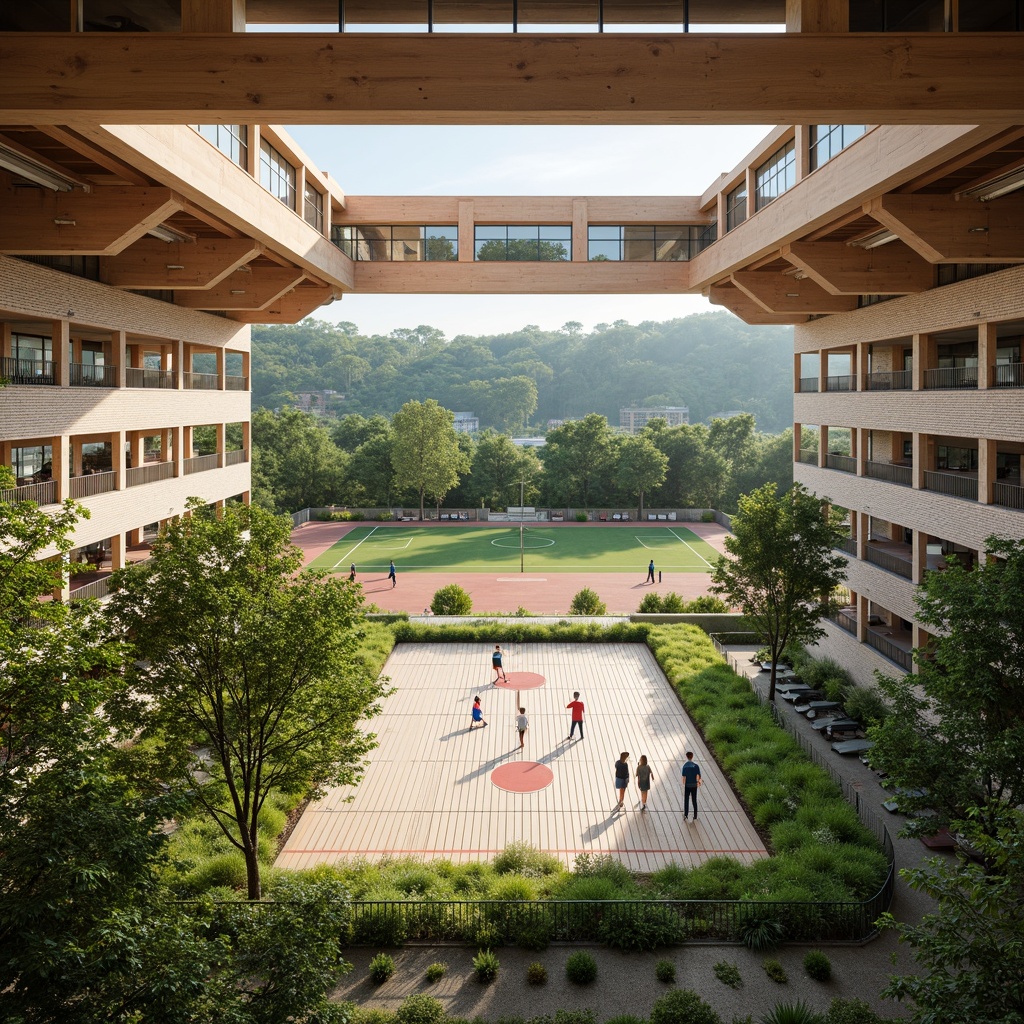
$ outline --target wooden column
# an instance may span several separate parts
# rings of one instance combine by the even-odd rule
[[[922,531],[915,529],[912,534],[912,581],[916,586],[922,582],[924,573],[927,567],[927,543],[928,535]]]
[[[819,468],[827,468],[828,438],[829,426],[824,424],[819,424],[819,439],[818,462]]]
[[[68,320],[53,320],[52,325],[52,355],[55,385],[67,387],[69,383],[69,356],[70,324]]]
[[[13,354],[13,332],[9,322],[0,323],[0,358],[11,358]]]
[[[225,349],[221,347],[216,349],[215,355],[216,361],[216,370],[218,381],[217,388],[222,391],[226,390],[226,366]]]
[[[173,381],[173,388],[180,390],[183,386],[183,377],[185,354],[184,352],[185,344],[182,340],[178,340],[173,343],[173,357],[172,361]]]
[[[117,387],[122,388],[126,387],[126,372],[128,355],[127,350],[127,336],[125,330],[119,330],[114,333],[113,341],[114,351],[114,357],[117,368]]]
[[[983,504],[991,504],[993,499],[993,485],[996,479],[997,443],[994,439],[978,438],[978,501]]]
[[[794,423],[793,428],[793,449],[792,454],[793,462],[797,464],[800,460],[800,456],[802,435],[802,423]]]
[[[807,177],[811,171],[810,164],[810,134],[808,126],[801,124],[794,126],[795,131],[794,138],[796,182],[798,182]]]
[[[849,31],[849,0],[786,0],[786,31],[804,33],[845,33]]]
[[[828,368],[828,351],[824,349],[819,350],[818,387],[819,393],[825,393],[827,390]]]
[[[247,420],[242,423],[242,447],[245,454],[244,457],[246,462],[251,461],[251,422]]]
[[[857,528],[856,532],[857,542],[857,557],[862,560],[865,558],[866,546],[870,536],[870,515],[865,512],[852,512],[851,515],[857,517]]]
[[[181,0],[182,32],[187,33],[217,33],[244,32],[246,27],[245,12],[245,0]]]
[[[112,467],[115,473],[115,486],[117,490],[125,490],[127,486],[127,472],[126,443],[127,435],[125,431],[113,431],[110,435],[110,439],[112,459]],[[132,431],[133,441],[132,445],[133,453],[133,465],[141,464],[135,461],[135,452],[139,435],[137,431]]]
[[[912,488],[917,489],[924,489],[924,480],[925,462],[927,455],[927,448],[925,436],[916,430],[912,435]],[[915,374],[916,372],[916,359],[915,361]]]
[[[50,438],[51,450],[51,474],[57,485],[56,501],[61,502],[69,497],[69,486],[71,471],[69,459],[71,440],[70,435],[61,435]]]
[[[119,533],[115,533],[110,537],[111,567],[112,571],[116,571],[124,567],[125,561],[125,538],[123,534]]]
[[[854,447],[854,453],[857,457],[856,472],[858,476],[865,476],[865,464],[870,455],[869,437],[870,431],[868,428],[852,428],[851,432],[852,436],[852,443]]]
[[[572,244],[571,261],[584,263],[588,261],[588,208],[586,199],[574,199],[572,205]]]
[[[997,343],[996,324],[991,322],[979,324],[978,329],[978,388],[987,389],[993,386],[994,365],[996,360]]]
[[[869,613],[869,601],[867,597],[862,594],[858,594],[856,598],[857,614],[857,638],[859,642],[864,643],[866,638],[867,626],[867,621]]]
[[[914,334],[912,338],[912,390],[917,391],[923,390],[924,372],[925,365],[928,354],[928,335]]]
[[[223,468],[225,464],[226,430],[226,425],[222,422],[216,423],[216,442],[217,464],[218,468]]]
[[[474,205],[472,200],[460,200],[458,204],[458,262],[474,262],[475,257],[474,252]]]

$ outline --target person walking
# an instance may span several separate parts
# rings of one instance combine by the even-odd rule
[[[565,707],[571,711],[571,726],[570,733],[567,739],[572,740],[577,727],[578,727],[581,741],[584,735],[583,729],[584,711],[584,704],[579,700],[580,694],[578,691],[573,693],[573,700]]]
[[[655,581],[655,565],[652,558],[649,563],[648,569],[648,573],[647,578],[645,582],[654,583]]]
[[[629,768],[627,764],[629,753],[625,751],[620,753],[619,760],[615,762],[615,786],[617,802],[617,809],[622,809],[624,805],[624,801],[625,791],[628,785],[629,779]]]
[[[499,645],[495,645],[495,649],[491,656],[492,660],[492,669],[495,673],[495,677],[492,681],[492,685],[496,683],[499,678],[503,679],[507,682],[507,676],[504,670],[502,661],[503,657],[503,653]]]
[[[476,727],[486,727],[488,723],[483,719],[481,703],[481,697],[475,696],[471,714],[471,723],[469,729],[471,730]]]
[[[641,796],[641,811],[645,812],[647,808],[647,801],[651,785],[651,780],[653,776],[653,771],[649,764],[646,755],[641,755],[635,775]]]
[[[686,756],[687,760],[682,767],[681,773],[684,787],[684,820],[688,819],[690,802],[692,798],[694,822],[698,816],[698,804],[697,797],[698,789],[701,785],[701,769],[693,760],[693,751],[687,751]]]
[[[529,725],[529,721],[524,707],[520,707],[518,716],[516,718],[515,722],[519,737],[519,746],[521,750],[524,748],[525,735]]]
[[[392,559],[390,562],[389,569],[388,577],[392,583],[393,588],[397,585],[396,568],[394,563]]]
[[[355,563],[351,563],[349,577],[350,582],[354,582],[356,578],[356,567]]]

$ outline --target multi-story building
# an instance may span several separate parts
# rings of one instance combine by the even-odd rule
[[[632,434],[642,431],[652,419],[664,419],[669,427],[673,427],[689,423],[689,411],[687,406],[662,406],[645,408],[636,407],[620,408],[619,413],[619,425],[622,432]]]
[[[478,432],[480,428],[479,419],[472,411],[456,411],[454,414],[454,420],[453,425],[456,432],[470,434]]]

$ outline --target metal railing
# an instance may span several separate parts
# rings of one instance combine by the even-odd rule
[[[992,369],[992,387],[1024,387],[1024,363],[1010,363],[1008,364],[997,364]]]
[[[218,468],[218,454],[200,456],[184,460],[184,471],[186,475],[210,470]]]
[[[857,620],[855,615],[841,610],[837,610],[832,618],[834,622],[846,631],[856,636],[857,630]]]
[[[924,389],[957,389],[978,388],[978,368],[974,367],[947,367],[928,369],[924,370]]]
[[[893,483],[904,486],[912,486],[912,467],[868,460],[864,463],[865,469],[864,476]]]
[[[225,375],[225,389],[231,391],[249,391],[249,380],[247,376]]]
[[[801,463],[811,465],[818,465],[818,453],[816,450],[800,449],[798,455],[798,461]]]
[[[885,570],[901,576],[907,579],[913,579],[913,564],[911,560],[898,556],[887,550],[874,548],[870,544],[865,547],[865,559],[875,565]]]
[[[105,365],[74,363],[69,363],[70,374],[69,385],[75,387],[103,387],[112,388],[118,386],[118,367],[113,365]]]
[[[41,506],[57,503],[57,480],[50,480],[41,482],[22,485],[11,488],[0,489],[0,503],[13,503],[25,501],[31,501]]]
[[[248,451],[245,449],[228,450],[224,454],[224,466],[243,464],[248,461]]]
[[[74,499],[80,499],[115,490],[117,473],[109,471],[80,476],[71,478],[69,484],[69,496]]]
[[[127,470],[127,486],[130,487],[147,484],[174,477],[174,463],[169,461],[147,464]]]
[[[187,371],[182,373],[183,389],[200,390],[219,390],[219,378],[217,374],[203,373]]]
[[[977,501],[978,495],[978,478],[959,473],[924,471],[924,485],[926,489],[961,498]]]
[[[72,603],[78,600],[82,600],[90,598],[97,599],[101,599],[109,594],[110,590],[110,577],[104,577],[104,578],[88,583],[71,590],[69,599]]]
[[[887,638],[868,628],[865,633],[865,641],[877,651],[900,666],[906,672],[911,672],[913,664],[913,658],[911,653],[904,650],[893,643]]]
[[[857,457],[828,453],[826,455],[826,467],[832,469],[848,473],[856,473],[857,467]]]
[[[869,373],[866,377],[866,390],[873,391],[908,390],[912,389],[912,370],[902,370],[900,371],[884,371]]]
[[[993,484],[993,504],[1017,510],[1024,510],[1024,487],[996,481]]]
[[[826,377],[826,392],[851,392],[856,390],[856,375],[848,374],[850,375],[834,375]]]
[[[171,389],[175,388],[174,371],[157,369],[127,367],[126,372],[126,387],[158,388]]]
[[[850,554],[856,556],[857,552],[857,543],[856,539],[845,535],[841,535],[836,538],[833,545],[836,549],[841,550]]]
[[[799,392],[804,393],[814,393],[819,391],[819,378],[816,376],[812,377],[803,377],[799,379]]]
[[[24,385],[55,385],[54,366],[52,361],[10,357],[2,357],[0,361],[0,376],[8,380],[13,384]]]

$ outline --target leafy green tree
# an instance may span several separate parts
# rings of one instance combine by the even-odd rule
[[[871,758],[907,795],[900,800],[909,811],[931,807],[939,817],[927,819],[928,828],[963,821],[971,813],[976,826],[991,835],[1003,820],[997,812],[1001,805],[1022,806],[1024,798],[1024,678],[1024,609],[1019,598],[1024,591],[1024,542],[991,537],[986,541],[988,563],[973,570],[951,558],[945,572],[927,572],[917,593],[919,620],[933,634],[927,645],[917,651],[918,675],[877,678],[893,712],[870,733],[876,745]]]
[[[353,657],[361,634],[360,592],[346,581],[317,572],[300,572],[301,554],[290,542],[290,523],[257,507],[230,506],[219,513],[192,499],[188,515],[170,526],[154,544],[152,560],[123,569],[115,577],[115,594],[106,607],[112,630],[137,652],[128,677],[135,703],[126,702],[125,714],[138,720],[144,736],[152,736],[165,746],[168,771],[174,771],[191,790],[196,801],[245,858],[249,899],[261,898],[258,834],[259,815],[271,790],[315,795],[328,786],[353,783],[361,777],[362,757],[373,747],[373,737],[360,732],[359,721],[375,714],[384,689]]]
[[[534,450],[516,447],[507,435],[486,431],[480,437],[476,445],[472,466],[472,486],[474,493],[480,495],[487,504],[505,507],[518,504],[520,496],[520,482],[524,483],[523,491],[524,501],[528,501],[533,490],[533,482],[541,470]]]
[[[572,420],[548,433],[545,445],[540,454],[551,489],[560,488],[559,493],[570,502],[579,498],[583,507],[589,507],[593,485],[597,481],[603,482],[612,464],[612,435],[606,417],[593,413],[580,420]]]
[[[521,429],[523,425],[536,409],[538,393],[535,381],[527,376],[515,376],[495,379],[491,389],[489,407],[490,417],[501,430],[510,431]]]
[[[482,243],[477,250],[475,258],[479,261],[519,261],[530,262],[539,261],[548,262],[569,260],[569,252],[565,245],[560,242],[531,239],[492,239]]]
[[[411,401],[406,403],[393,418],[394,445],[392,453],[392,466],[401,483],[417,490],[419,498],[419,518],[423,518],[425,494],[443,495],[458,483],[460,475],[469,471],[469,464],[460,446],[453,426],[454,415],[431,398],[425,402]]]
[[[718,508],[728,484],[730,467],[726,459],[711,447],[708,428],[702,424],[676,426],[650,434],[652,440],[668,459],[665,481],[659,492],[659,500],[666,506],[684,508]]]
[[[638,494],[638,518],[643,518],[644,502],[644,494],[659,486],[665,479],[668,463],[668,459],[648,436],[641,434],[624,438],[618,446],[618,460],[616,470],[616,481],[622,489],[632,494]]]
[[[732,521],[732,534],[725,538],[725,549],[732,558],[720,557],[713,570],[711,591],[725,598],[730,605],[740,607],[764,646],[770,650],[771,667],[769,699],[774,701],[777,664],[787,643],[806,644],[825,634],[819,620],[830,610],[833,591],[844,581],[846,560],[832,548],[838,532],[827,498],[819,498],[797,484],[780,496],[774,484],[768,484],[740,498],[738,512]]]
[[[595,591],[590,588],[586,587],[576,593],[571,602],[569,612],[574,615],[604,615],[606,611],[606,605]]]
[[[361,489],[361,498],[370,504],[390,506],[395,489],[395,476],[392,459],[394,448],[394,437],[389,425],[386,433],[374,434],[356,448],[349,464],[349,473],[351,481]]]

